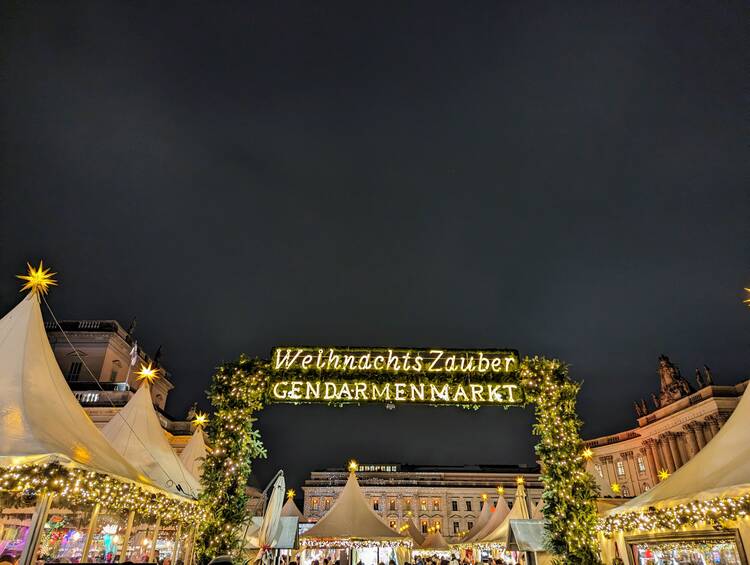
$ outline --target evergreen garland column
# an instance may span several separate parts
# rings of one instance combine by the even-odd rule
[[[218,368],[208,392],[214,411],[207,427],[211,450],[204,463],[202,479],[203,491],[201,498],[206,510],[207,519],[202,525],[196,549],[200,557],[209,558],[224,554],[237,555],[242,523],[246,516],[247,495],[246,490],[253,458],[267,457],[259,433],[253,426],[253,414],[264,407],[267,381],[266,362],[242,355],[238,362],[223,364]]]
[[[587,565],[600,563],[598,544],[595,531],[597,520],[596,498],[598,494],[596,483],[585,469],[587,453],[579,434],[582,423],[576,412],[575,405],[580,385],[569,379],[566,367],[558,361],[536,358],[523,360],[520,377],[529,402],[535,403],[536,423],[533,428],[534,434],[541,438],[535,449],[542,466],[544,512],[549,539],[550,549],[561,563]]]

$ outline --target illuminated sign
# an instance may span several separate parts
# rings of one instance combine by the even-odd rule
[[[416,349],[367,348],[279,347],[272,350],[272,367],[274,371],[297,369],[308,371],[360,373],[392,373],[396,374],[421,373],[433,373],[479,375],[505,375],[517,373],[518,367],[518,353],[513,350],[486,350]]]
[[[365,403],[369,402],[477,405],[491,404],[502,405],[523,403],[523,394],[517,382],[518,353],[513,350],[392,349],[388,348],[279,347],[272,351],[269,397],[270,402],[304,403],[311,402],[346,403]]]

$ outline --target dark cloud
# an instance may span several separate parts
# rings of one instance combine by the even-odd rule
[[[177,385],[169,408],[178,415],[203,392],[215,365],[243,353],[265,356],[276,343],[481,346],[507,346],[566,359],[585,384],[580,402],[588,436],[617,431],[632,424],[631,402],[656,387],[656,357],[664,351],[688,373],[707,362],[721,383],[747,377],[748,311],[741,307],[742,287],[748,285],[748,173],[742,2],[650,3],[308,3],[5,3],[1,64],[0,201],[0,303],[6,311],[18,297],[13,275],[27,259],[44,258],[60,272],[61,285],[50,297],[60,317],[138,317],[141,340],[154,348],[162,342]],[[258,466],[262,480],[282,465],[298,483],[309,468],[342,463],[348,457],[428,463],[533,461],[530,411],[426,409],[274,407],[259,421],[273,459]]]

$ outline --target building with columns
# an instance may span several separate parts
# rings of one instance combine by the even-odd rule
[[[586,445],[594,453],[587,466],[599,486],[602,497],[634,497],[656,485],[660,478],[672,473],[690,459],[710,441],[734,410],[748,383],[747,379],[735,385],[716,385],[708,367],[695,372],[695,386],[682,377],[678,368],[663,354],[659,359],[660,392],[651,396],[651,407],[643,399],[635,404],[637,427],[626,431],[586,441]]]
[[[59,366],[76,398],[95,424],[101,428],[128,402],[140,385],[135,374],[143,364],[155,361],[137,346],[134,351],[135,340],[130,332],[125,330],[116,320],[62,320],[59,328],[54,321],[45,322],[45,327],[50,344]],[[151,387],[152,400],[161,424],[172,447],[180,454],[194,430],[190,422],[174,418],[166,412],[167,396],[174,387],[171,381],[171,374],[162,367],[161,376]]]
[[[458,541],[460,532],[466,532],[475,525],[484,503],[497,500],[498,486],[503,487],[506,500],[511,507],[515,497],[517,477],[523,477],[526,488],[529,511],[541,499],[542,489],[539,466],[474,465],[470,466],[423,466],[400,464],[361,464],[356,475],[364,494],[370,501],[372,507],[390,527],[397,530],[411,517],[424,534],[428,527],[438,527],[449,542]],[[330,509],[346,483],[348,472],[344,467],[313,471],[302,487],[304,494],[304,516],[311,521],[317,521]]]

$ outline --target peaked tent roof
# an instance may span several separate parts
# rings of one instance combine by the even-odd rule
[[[304,521],[305,517],[296,504],[292,498],[287,498],[287,499],[281,510],[281,516],[290,517],[297,517],[300,521]]]
[[[124,407],[102,428],[102,432],[116,450],[140,471],[149,477],[161,488],[175,494],[196,498],[201,489],[197,480],[185,467],[169,444],[160,423],[154,408],[148,383],[144,382]]]
[[[489,521],[495,511],[495,508],[489,499],[485,501],[476,523],[474,525],[461,540],[461,543],[470,542],[484,527]]]
[[[611,515],[635,511],[649,507],[667,507],[692,500],[704,500],[716,497],[727,497],[738,496],[750,492],[750,444],[747,431],[750,427],[750,397],[746,389],[732,415],[713,438],[690,460],[676,471],[668,478],[644,493],[607,512]]]
[[[407,538],[391,529],[370,507],[359,486],[355,473],[350,473],[346,485],[332,507],[314,526],[304,533],[303,538],[350,538],[366,540],[374,540]]]
[[[447,550],[451,548],[439,530],[428,534],[424,541],[420,546],[420,549],[427,550]]]
[[[543,507],[544,509],[544,502],[543,498],[540,498],[536,505],[532,509],[531,516],[531,520],[544,520]]]
[[[110,445],[79,404],[62,374],[50,346],[45,330],[38,297],[30,292],[21,302],[0,320],[0,436],[0,465],[42,464],[56,461],[64,464],[88,469],[149,485],[151,481],[130,464]]]
[[[489,520],[480,531],[475,534],[471,540],[467,539],[466,542],[469,543],[481,542],[487,535],[501,525],[505,518],[510,513],[510,509],[504,496],[500,495],[496,504],[494,510],[490,510],[492,514]]]
[[[408,535],[412,538],[417,545],[421,545],[425,540],[425,536],[421,532],[417,526],[414,521],[413,516],[409,516],[407,522],[407,531]]]
[[[192,475],[198,479],[201,479],[203,464],[208,453],[204,438],[203,430],[198,426],[186,445],[180,455],[180,459],[183,464]]]
[[[524,485],[520,484],[517,488],[515,499],[513,507],[500,524],[482,538],[477,540],[478,543],[507,543],[509,526],[511,520],[524,519],[529,519]]]

